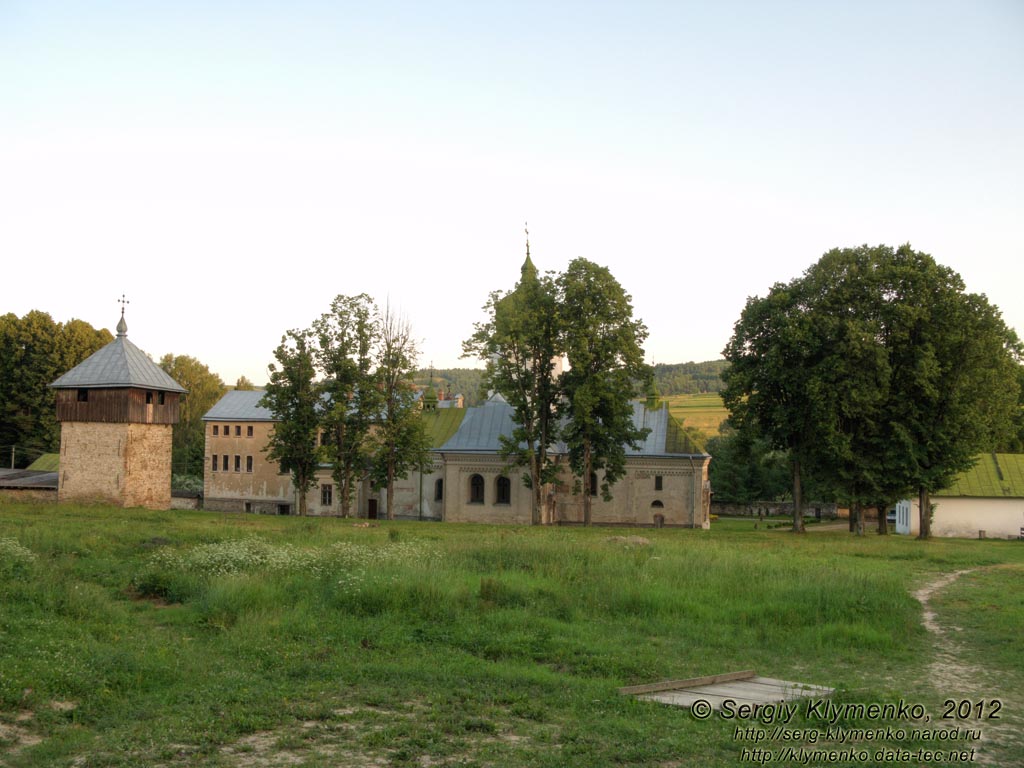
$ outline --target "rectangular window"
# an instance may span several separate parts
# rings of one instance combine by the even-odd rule
[[[247,501],[245,502],[244,503],[244,510],[246,513],[250,513],[253,511],[252,502]]]
[[[214,436],[218,436],[219,434],[219,426],[217,425],[213,425],[212,430],[213,437]]]
[[[234,472],[241,472],[241,455],[234,455]]]
[[[235,429],[235,436],[240,438],[241,434],[241,426],[236,424]]]
[[[222,455],[222,467],[225,472],[229,471],[229,459],[228,455]]]
[[[89,398],[89,389],[77,389],[77,402],[88,402]]]
[[[151,405],[153,402],[153,393],[149,391],[147,391],[145,396],[145,400],[147,405]]]
[[[248,425],[250,426],[247,426],[247,437],[251,437],[250,438],[254,436],[254,428],[252,425]]]
[[[246,456],[246,473],[253,473],[253,456]]]
[[[217,473],[218,469],[218,456],[213,454],[212,459],[212,471]]]
[[[333,494],[333,486],[330,484],[321,485],[321,506],[328,507],[332,506]]]
[[[655,475],[655,491],[659,491],[663,490],[663,479],[661,475]]]
[[[165,405],[166,400],[165,399],[166,393],[162,391],[158,393],[158,404],[161,405]]]
[[[225,424],[224,426],[223,424],[223,435],[226,436],[230,436],[230,425]]]

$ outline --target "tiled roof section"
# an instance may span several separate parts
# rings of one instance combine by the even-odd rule
[[[1020,498],[1024,498],[1024,454],[983,454],[978,457],[974,467],[958,475],[948,488],[933,494],[934,496],[951,497]]]
[[[203,421],[275,421],[269,408],[258,405],[265,393],[261,390],[230,390],[203,416]]]
[[[125,336],[119,336],[49,385],[53,388],[133,388],[184,393],[184,389]]]

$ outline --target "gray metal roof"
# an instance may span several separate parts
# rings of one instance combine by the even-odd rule
[[[489,453],[498,451],[501,447],[500,436],[510,437],[513,429],[513,408],[499,395],[494,395],[481,406],[467,409],[466,414],[459,428],[453,436],[437,450],[444,452],[470,452]],[[627,447],[626,454],[631,457],[686,455],[668,451],[667,446],[671,417],[667,408],[648,410],[643,402],[633,402],[633,422],[639,428],[647,428],[651,431],[637,449]],[[568,448],[560,442],[552,447],[552,453],[566,453]]]
[[[227,392],[203,417],[203,421],[275,421],[271,412],[268,408],[258,405],[265,393],[263,390],[233,390]]]
[[[115,339],[50,384],[51,388],[134,388],[183,393],[187,391],[150,359],[148,355],[130,342],[125,334],[120,332]]]
[[[499,436],[511,437],[513,428],[513,408],[499,396],[495,396],[479,406],[467,409],[463,420],[455,434],[437,450],[444,451],[457,451],[489,453],[498,451],[501,446]]]
[[[0,488],[15,489],[38,489],[42,490],[51,489],[56,490],[58,486],[58,473],[53,471],[12,470],[6,469],[0,469]]]
[[[669,412],[667,408],[661,408],[654,410],[648,410],[643,402],[633,402],[633,421],[635,427],[651,429],[648,435],[638,450],[627,446],[626,451],[626,456],[638,456],[667,455],[666,447],[669,423]]]

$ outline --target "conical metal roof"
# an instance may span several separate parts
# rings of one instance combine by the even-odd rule
[[[135,388],[184,393],[188,391],[182,387],[127,338],[127,328],[123,315],[117,327],[118,334],[115,339],[50,384],[50,388]]]

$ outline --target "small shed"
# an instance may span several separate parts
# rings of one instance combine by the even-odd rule
[[[989,453],[980,455],[972,468],[958,475],[947,489],[931,494],[934,508],[931,529],[932,536],[975,538],[1020,538],[1024,533],[1024,454]],[[896,533],[917,535],[919,531],[918,501],[914,499],[900,501],[896,510]]]

